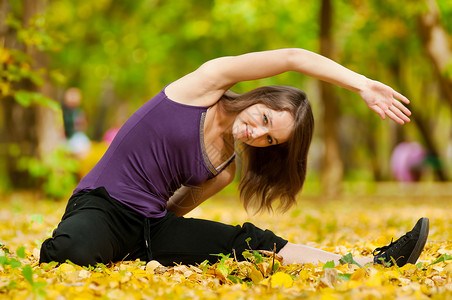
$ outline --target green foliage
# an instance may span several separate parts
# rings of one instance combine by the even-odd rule
[[[452,6],[449,0],[437,0],[438,7],[440,11],[440,16],[442,24],[444,24],[446,30],[448,31],[449,35],[452,35]]]
[[[21,1],[9,1],[13,12],[5,21],[8,26],[15,29],[17,38],[24,46],[50,53],[48,69],[35,68],[34,63],[26,51],[0,48],[0,78],[0,94],[11,96],[22,105],[44,105],[56,107],[54,102],[31,91],[18,90],[13,84],[25,80],[39,87],[47,77],[56,85],[79,87],[83,93],[83,108],[91,122],[88,135],[93,137],[113,125],[121,125],[124,119],[165,85],[190,72],[209,59],[226,55],[238,55],[246,52],[288,47],[300,47],[315,51],[319,50],[319,15],[321,1],[272,0],[254,1],[227,0],[207,1],[150,1],[146,0],[126,1],[55,0],[47,2],[45,14],[34,17],[26,27],[22,25],[20,13]],[[355,1],[333,0],[332,5],[333,19],[332,30],[334,45],[333,59],[355,71],[385,83],[406,94],[412,101],[412,107],[422,111],[425,119],[441,119],[445,125],[450,115],[438,116],[437,111],[446,111],[437,86],[437,79],[419,37],[418,18],[426,9],[426,1]],[[358,95],[339,88],[335,90],[340,105],[341,121],[338,125],[347,180],[392,180],[388,165],[396,129],[382,121],[362,103]],[[293,85],[307,90],[317,121],[322,110],[317,97],[316,86],[305,76],[289,73],[272,78],[238,84],[233,89],[240,92],[265,84],[280,84]],[[450,34],[452,30],[452,1],[436,0],[443,26]],[[415,126],[406,126],[396,132],[398,137],[408,139],[420,139]],[[446,149],[447,139],[438,138],[439,149]],[[313,144],[319,148],[322,124]],[[452,70],[449,66],[445,71],[445,76],[451,77]],[[319,180],[310,172],[308,181]]]
[[[207,273],[213,267],[215,270],[214,274],[220,274],[220,277],[227,281],[234,283],[245,283],[249,285],[258,283],[274,274],[280,267],[280,263],[275,260],[275,253],[271,256],[262,255],[259,251],[253,250],[250,247],[250,250],[245,250],[242,254],[246,261],[237,261],[235,250],[233,250],[234,258],[230,258],[231,254],[211,254],[219,257],[218,262],[212,266],[210,266],[207,260],[198,266],[203,269],[203,274]],[[249,247],[250,237],[245,240]]]
[[[59,44],[55,38],[51,36],[46,32],[45,23],[45,19],[43,15],[36,15],[31,18],[28,23],[25,29],[23,25],[19,18],[13,14],[10,13],[5,20],[5,24],[17,31],[17,40],[22,43],[28,46],[32,46],[36,47],[40,51],[50,51],[59,49]]]
[[[27,265],[23,267],[22,272],[23,275],[27,282],[31,285],[33,285],[33,276],[32,278],[33,272],[30,266],[28,265]]]
[[[72,157],[71,152],[63,147],[61,147],[54,150],[41,159],[30,157],[21,157],[18,164],[22,170],[26,170],[34,177],[41,180],[44,193],[53,198],[60,198],[67,195],[67,194],[75,185],[77,181],[76,173],[78,169],[78,163],[76,159]]]
[[[354,259],[351,253],[348,253],[340,258],[339,262],[342,264],[354,264],[358,266],[360,268],[362,268],[362,266],[354,260]]]
[[[16,252],[18,257],[22,259],[25,258],[25,249],[22,245],[21,248],[20,246]]]
[[[11,7],[5,20],[5,26],[2,30],[7,37],[2,36],[4,43],[1,45],[7,45],[15,49],[11,49],[0,47],[0,100],[6,98],[13,99],[19,104],[24,107],[37,106],[44,106],[60,112],[60,107],[59,103],[42,94],[40,90],[46,82],[56,84],[64,82],[64,77],[58,70],[47,68],[45,61],[40,60],[45,57],[44,53],[50,53],[58,50],[60,46],[58,39],[50,34],[46,25],[46,18],[42,15],[35,15],[28,19],[23,15],[26,10],[23,5],[22,1],[6,1],[10,3],[2,7]],[[14,151],[3,152],[2,159],[5,160],[12,158],[14,163],[22,152],[21,148]],[[46,180],[46,192],[55,195],[56,187],[51,187],[50,183],[55,181],[54,177]],[[30,158],[30,162],[36,170],[37,164],[46,165],[48,162],[41,162],[34,158]],[[9,150],[19,147],[15,144],[6,144],[5,142],[4,147]],[[36,144],[32,138],[32,141],[18,141],[29,144],[33,148]],[[2,139],[7,141],[12,139],[2,137]],[[22,170],[27,168],[22,165]],[[23,161],[28,159],[23,157]],[[53,174],[52,171],[47,174]]]
[[[107,266],[105,264],[101,263],[97,263],[95,268],[94,271],[97,272],[101,273],[105,273],[107,269]],[[74,264],[69,260],[66,260],[66,264],[67,263],[74,266],[76,265]]]
[[[430,266],[434,264],[436,264],[447,261],[448,260],[452,260],[452,255],[445,253],[442,254],[436,259],[431,263],[427,266]]]
[[[0,63],[4,66],[0,70],[0,76],[3,80],[0,83],[0,96],[14,96],[15,100],[22,105],[27,106],[33,103],[40,105],[48,106],[54,109],[58,109],[58,105],[52,100],[44,96],[40,93],[17,89],[14,84],[25,81],[30,82],[36,87],[40,87],[44,84],[45,78],[48,74],[51,79],[58,78],[61,83],[62,75],[58,71],[46,69],[38,66],[29,53],[31,52],[26,48],[34,48],[39,51],[44,52],[55,51],[59,49],[60,45],[56,39],[46,33],[45,23],[45,19],[43,15],[37,15],[30,19],[29,23],[24,27],[17,14],[9,13],[4,23],[15,31],[17,40],[22,46],[16,49],[12,49],[0,48]]]
[[[229,259],[230,255],[230,254],[225,255],[221,253],[219,254],[215,254],[213,255],[219,256],[219,261],[217,265],[216,266],[216,270],[225,277],[227,278],[231,272],[232,270],[225,265],[226,261]]]
[[[32,268],[29,264],[22,264],[22,262],[12,257],[10,252],[4,245],[0,244],[0,248],[4,253],[4,255],[0,255],[0,264],[2,268],[2,273],[5,273],[7,275],[12,272],[16,269],[20,269],[23,279],[28,283],[32,290],[35,295],[40,296],[45,296],[46,294],[44,288],[47,283],[43,281],[34,281],[33,276],[34,272]],[[23,259],[26,257],[25,248],[22,246],[17,249],[16,253],[18,258]],[[17,282],[10,279],[7,286],[3,285],[1,286],[0,291],[5,288],[8,289],[12,289],[17,286]]]
[[[338,276],[338,278],[343,280],[346,281],[350,280],[352,274],[344,273],[339,273]]]
[[[31,92],[23,90],[19,90],[15,92],[14,97],[17,102],[23,106],[26,107],[30,106],[32,104],[36,104],[47,107],[51,108],[57,111],[60,111],[60,106],[57,102],[50,98],[46,97],[40,93],[35,92]]]
[[[31,216],[31,224],[35,223],[42,224],[43,224],[43,220],[44,216],[41,214],[34,214],[32,215]]]
[[[335,268],[335,264],[334,261],[329,261],[325,263],[322,268],[324,269],[329,268]]]
[[[262,255],[257,251],[256,250],[252,251],[247,250],[242,253],[242,254],[244,258],[256,264],[262,263],[264,261]]]
[[[203,261],[200,265],[199,263],[199,267],[203,270],[203,274],[205,274],[210,265],[208,260]]]
[[[97,119],[96,115],[101,113],[102,101],[90,101],[97,99],[105,99],[111,107],[126,103],[127,112],[131,113],[165,85],[193,70],[207,60],[220,56],[241,54],[245,52],[281,47],[290,47],[301,46],[315,51],[317,31],[316,15],[307,11],[315,12],[318,8],[317,1],[302,3],[292,0],[282,2],[274,0],[258,1],[175,1],[151,2],[143,0],[134,1],[127,4],[123,1],[80,1],[60,0],[50,2],[47,8],[47,23],[55,32],[64,33],[65,41],[60,52],[53,55],[53,63],[59,66],[68,77],[69,83],[82,89],[85,101],[84,108],[91,119]],[[293,74],[271,79],[264,80],[269,84],[281,83],[298,85],[301,77]],[[245,90],[260,83],[244,83],[237,86],[237,90]],[[113,123],[116,116],[111,112],[107,117],[107,123]]]

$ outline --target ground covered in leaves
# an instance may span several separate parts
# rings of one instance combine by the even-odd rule
[[[306,244],[344,255],[344,259],[352,262],[351,257],[370,256],[373,249],[388,244],[392,237],[397,238],[412,228],[418,218],[426,216],[430,219],[430,236],[418,264],[401,267],[361,266],[351,263],[336,266],[331,263],[315,265],[310,264],[281,266],[277,257],[252,251],[247,252],[247,262],[237,262],[233,256],[220,255],[218,264],[211,265],[163,267],[154,261],[147,263],[138,261],[99,265],[95,268],[84,268],[68,263],[58,266],[52,263],[39,265],[39,248],[42,241],[49,236],[61,217],[65,206],[64,202],[46,201],[29,194],[5,195],[0,203],[0,242],[3,246],[0,252],[0,298],[10,298],[87,299],[99,297],[110,299],[180,299],[187,298],[218,299],[268,299],[303,298],[332,299],[339,298],[391,298],[398,297],[418,299],[452,299],[452,198],[443,196],[391,197],[348,197],[341,199],[327,200],[317,197],[302,197],[297,207],[284,214],[266,214],[259,216],[248,216],[234,197],[221,196],[210,200],[191,213],[192,217],[207,218],[227,223],[238,224],[250,221],[261,227],[270,229],[293,242]]]

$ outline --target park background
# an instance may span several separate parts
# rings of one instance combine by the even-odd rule
[[[395,181],[390,162],[395,147],[402,142],[418,142],[429,154],[422,168],[421,182],[445,182],[450,180],[452,164],[452,67],[451,58],[452,6],[449,1],[263,1],[43,1],[24,1],[2,0],[0,18],[2,78],[0,88],[2,100],[0,110],[0,185],[3,190],[38,188],[50,196],[61,197],[71,191],[78,179],[70,174],[85,174],[105,150],[100,144],[107,129],[119,127],[139,107],[169,83],[193,70],[209,59],[255,51],[289,47],[300,47],[320,53],[367,77],[387,84],[411,99],[412,122],[402,127],[391,121],[383,121],[365,106],[357,94],[295,73],[286,73],[273,78],[237,84],[233,89],[242,92],[262,85],[273,84],[293,85],[306,91],[313,105],[316,123],[315,135],[309,158],[309,170],[305,192],[331,196],[346,191],[379,192],[373,183]],[[90,154],[77,155],[84,161],[71,163],[72,154],[65,143],[61,107],[69,88],[76,88],[81,94],[81,104],[77,109],[83,112],[85,125],[79,127],[93,143]]]
[[[429,245],[430,252],[424,259],[432,261],[440,254],[451,253],[450,219],[452,195],[452,2],[447,0],[364,0],[327,0],[305,1],[288,0],[212,1],[139,0],[133,1],[89,0],[0,0],[0,185],[2,232],[1,241],[12,248],[25,245],[33,263],[33,253],[61,216],[66,200],[79,180],[96,162],[108,146],[109,136],[138,108],[169,83],[193,70],[209,59],[255,51],[292,47],[304,48],[324,55],[361,74],[389,85],[410,99],[411,122],[402,126],[388,119],[383,121],[365,105],[357,94],[295,73],[286,73],[272,78],[236,84],[232,90],[242,92],[262,85],[279,84],[296,86],[306,91],[313,105],[316,126],[308,164],[308,177],[297,207],[284,216],[253,217],[236,211],[238,200],[236,181],[217,197],[215,202],[205,204],[191,215],[232,223],[239,223],[251,218],[257,224],[283,233],[296,242],[315,241],[314,245],[340,253],[352,248],[353,241],[361,246],[355,253],[364,253],[377,244],[358,244],[364,239],[373,240],[382,234],[388,236],[404,234],[418,217],[427,215],[437,229],[432,232],[438,243]],[[418,143],[426,153],[416,164],[417,180],[399,181],[391,169],[391,157],[395,148],[403,142]],[[77,119],[70,134],[65,133],[63,113],[67,112]],[[68,94],[81,99],[80,105],[66,104]],[[351,223],[347,215],[360,215]],[[450,284],[450,270],[444,277]],[[383,234],[381,225],[389,228]],[[351,242],[344,244],[344,235]]]

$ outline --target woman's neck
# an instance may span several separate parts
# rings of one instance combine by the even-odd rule
[[[232,128],[235,118],[235,114],[226,113],[221,108],[218,103],[208,109],[204,125],[204,141],[206,148],[207,154],[212,163],[216,166],[222,163],[230,157],[234,152],[234,139],[232,133]]]
[[[229,113],[225,112],[221,107],[221,106],[218,102],[209,108],[208,112],[208,116],[206,120],[208,123],[209,129],[217,136],[221,136],[226,139],[233,141],[232,128],[237,114]]]

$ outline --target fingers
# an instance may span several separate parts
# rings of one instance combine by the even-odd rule
[[[403,125],[406,122],[400,117],[397,115],[392,111],[391,112],[391,108],[389,109],[385,112],[388,117],[393,120],[399,124]],[[408,122],[409,122],[409,118],[408,121],[405,121]]]
[[[396,100],[394,100],[392,105],[388,107],[388,106],[384,105],[383,107],[376,106],[376,105],[371,107],[371,109],[377,113],[381,118],[383,120],[385,120],[386,115],[397,123],[402,125],[410,121],[409,117],[407,116],[411,115],[411,113],[409,109],[404,106],[403,104]]]
[[[407,115],[411,115],[411,112],[399,102],[395,100],[394,101],[393,103],[385,112],[387,116],[399,124],[403,125],[406,122],[410,122],[410,120]]]
[[[405,107],[403,103],[408,104],[410,103],[409,99],[403,95],[395,91],[391,88],[383,84],[377,82],[373,90],[367,93],[362,93],[361,95],[368,106],[380,116],[384,120],[386,115],[393,120],[399,124],[403,124],[410,121],[409,116],[411,115],[411,111],[406,107]]]
[[[377,106],[372,106],[371,109],[379,115],[382,120],[385,120],[386,115],[384,110]]]
[[[393,91],[393,97],[398,99],[402,101],[407,104],[411,103],[410,102],[409,99],[406,98],[406,97],[399,93],[395,91]]]
[[[393,101],[393,105],[402,111],[405,115],[409,116],[411,115],[411,111],[401,103],[399,101],[395,100]]]

